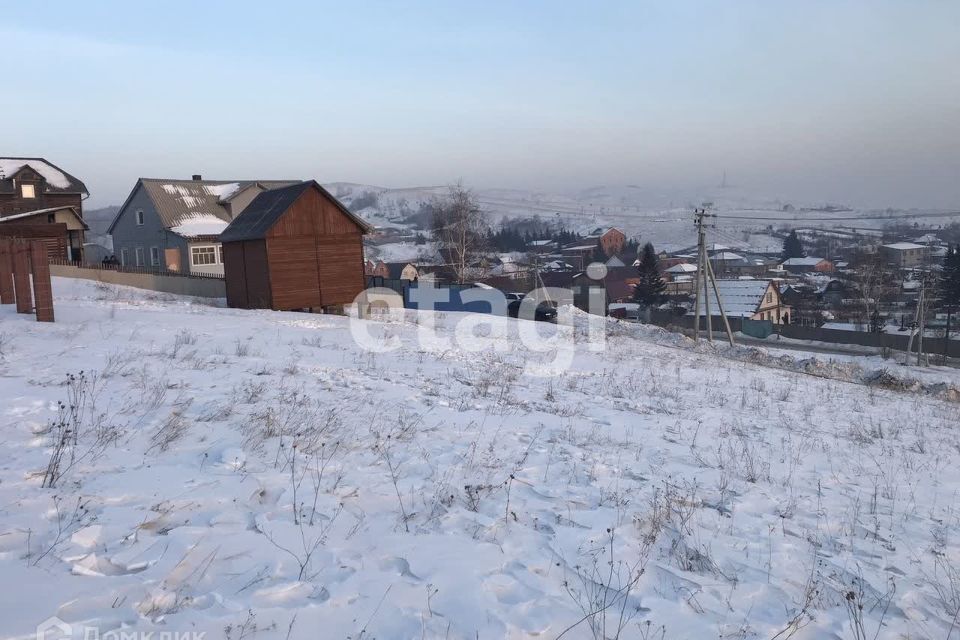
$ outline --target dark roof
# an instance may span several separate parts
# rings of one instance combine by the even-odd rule
[[[0,157],[0,193],[13,193],[15,189],[12,178],[26,166],[44,178],[45,193],[77,193],[85,195],[90,195],[84,183],[75,177],[43,158],[13,157]]]
[[[332,202],[365,233],[372,229],[369,225],[348,210],[334,197],[315,181],[311,180],[289,186],[262,192],[228,225],[219,238],[221,242],[230,242],[261,239],[286,211],[307,189],[314,188],[318,190]]]
[[[389,279],[400,279],[403,271],[408,265],[413,264],[410,262],[387,262],[389,263],[384,263],[387,269]]]

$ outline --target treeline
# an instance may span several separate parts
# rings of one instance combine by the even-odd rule
[[[502,252],[526,251],[530,242],[541,240],[551,240],[556,242],[561,246],[581,241],[584,236],[572,231],[562,228],[558,230],[546,228],[539,230],[523,230],[518,227],[510,225],[503,225],[498,229],[491,232],[488,238],[488,244],[492,249]]]

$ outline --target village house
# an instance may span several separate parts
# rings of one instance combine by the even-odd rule
[[[604,229],[600,228],[596,229],[584,239],[588,241],[593,241],[595,245],[598,245],[605,255],[609,257],[621,253],[626,243],[626,237],[624,233],[618,229],[612,227]]]
[[[792,308],[783,303],[780,292],[775,282],[768,280],[745,279],[727,280],[719,279],[716,283],[723,306],[723,312],[729,317],[754,320],[765,320],[778,324],[790,324]],[[721,315],[715,292],[711,285],[708,297],[711,317]],[[700,316],[706,316],[706,305],[701,303]]]
[[[538,254],[548,254],[553,252],[557,247],[557,243],[555,240],[547,239],[541,240],[532,240],[526,243],[527,251]]]
[[[177,180],[140,178],[119,210],[107,231],[113,238],[114,252],[123,266],[145,267],[190,273],[224,275],[223,255],[219,235],[260,194],[271,189],[298,184],[296,180],[263,180],[255,181],[203,180],[201,175],[194,175],[191,180]]]
[[[887,262],[900,268],[910,268],[922,266],[928,260],[930,253],[930,247],[910,242],[900,242],[889,244],[881,245],[880,248],[881,255]]]
[[[787,272],[794,275],[798,275],[806,273],[830,273],[834,271],[834,264],[828,260],[818,257],[803,257],[801,258],[791,258],[782,262],[780,267]]]
[[[83,182],[43,158],[8,157],[0,159],[0,236],[34,238],[46,243],[49,257],[73,261],[81,261],[83,256],[84,232],[89,229],[83,220],[82,203],[89,194]]]

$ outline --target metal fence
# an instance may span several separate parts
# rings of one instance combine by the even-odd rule
[[[756,337],[766,337],[775,332],[786,338],[844,345],[854,345],[902,351],[906,351],[910,341],[908,333],[877,333],[808,327],[793,324],[761,326],[763,322],[731,317],[729,321],[733,331]],[[925,336],[923,340],[924,353],[948,355],[955,357],[960,356],[960,330],[956,333],[952,333],[949,341],[942,337]],[[692,329],[695,320],[691,314],[679,315],[659,310],[652,310],[650,323],[667,328]],[[714,333],[725,331],[720,316],[713,316],[711,322]],[[911,351],[915,353],[919,347],[916,338],[911,346]],[[768,327],[771,333],[763,334]],[[705,324],[701,323],[702,330],[705,330]]]
[[[50,265],[67,266],[88,269],[110,271],[121,273],[141,274],[163,276],[224,280],[225,276],[221,274],[215,274],[196,272],[182,272],[154,266],[128,266],[110,263],[101,263],[85,264],[62,259],[50,258]]]
[[[469,284],[430,283],[431,288],[439,290],[447,290],[446,300],[433,300],[431,310],[482,313],[492,313],[491,303],[484,301],[463,301],[461,293],[466,290],[475,290],[476,286]],[[384,278],[379,276],[369,276],[367,284],[368,288],[380,287],[392,290],[402,297],[405,309],[417,309],[416,292],[419,286],[417,281]]]

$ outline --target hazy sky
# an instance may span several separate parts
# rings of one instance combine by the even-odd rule
[[[93,205],[120,203],[139,176],[155,177],[266,178],[309,177],[397,186],[444,184],[461,177],[470,185],[569,190],[601,184],[686,187],[717,183],[724,168],[736,184],[775,195],[877,206],[960,207],[960,1],[942,0],[639,2],[491,2],[150,2],[75,0],[68,2],[0,2],[0,48],[6,65],[0,97],[0,155],[44,155],[86,181]]]

